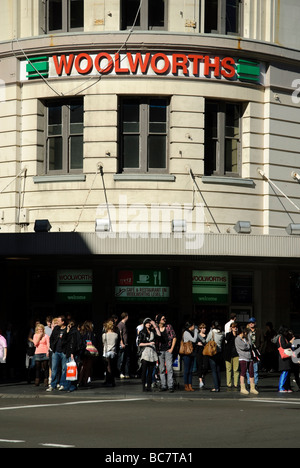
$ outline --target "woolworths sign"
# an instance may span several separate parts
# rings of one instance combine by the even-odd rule
[[[205,271],[197,270],[192,272],[192,287],[193,299],[195,303],[210,304],[223,304],[228,302],[228,293],[229,289],[228,284],[228,272],[222,271]]]
[[[59,270],[57,273],[57,297],[60,302],[88,302],[92,300],[92,289],[93,279],[92,270]]]
[[[264,65],[254,60],[247,60],[226,56],[218,56],[201,53],[186,54],[180,53],[167,54],[162,52],[154,53],[110,53],[103,51],[95,54],[84,53],[33,57],[28,60],[20,62],[20,75],[21,81],[40,79],[65,78],[91,76],[161,76],[191,78],[213,79],[248,82],[256,84],[263,84],[264,78]]]

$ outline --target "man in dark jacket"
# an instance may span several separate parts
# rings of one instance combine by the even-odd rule
[[[58,325],[54,328],[50,338],[50,348],[53,352],[52,357],[52,366],[51,383],[49,387],[46,391],[50,392],[57,388],[57,385],[59,390],[64,390],[66,386],[66,369],[67,359],[66,355],[67,343],[67,329],[66,320],[63,315],[58,317]]]

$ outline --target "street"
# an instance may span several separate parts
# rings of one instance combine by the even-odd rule
[[[142,448],[151,449],[161,449],[163,453],[172,451],[189,453],[187,449],[206,448],[299,448],[300,401],[296,393],[289,398],[238,398],[233,399],[223,398],[181,398],[179,394],[177,398],[155,398],[148,396],[138,395],[134,398],[121,398],[101,399],[101,393],[98,398],[70,398],[56,394],[49,397],[42,396],[37,399],[0,397],[0,448],[48,448],[52,447],[81,448],[105,448],[102,452],[105,461],[109,463],[111,454],[115,457],[123,453],[121,448],[134,449]]]

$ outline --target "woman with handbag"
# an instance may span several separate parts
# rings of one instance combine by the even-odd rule
[[[216,321],[212,322],[212,327],[206,339],[207,343],[213,341],[216,345],[216,351],[214,355],[209,355],[209,362],[213,377],[214,387],[210,392],[220,392],[221,380],[221,375],[222,355],[224,338],[224,334],[221,329],[221,325]]]
[[[187,321],[184,327],[183,335],[182,339],[184,343],[192,343],[192,353],[183,355],[184,369],[184,386],[185,391],[193,392],[194,390],[192,386],[192,376],[195,354],[195,347],[198,340],[198,330],[193,322]]]
[[[279,370],[281,373],[279,381],[279,385],[278,392],[283,393],[291,393],[292,391],[290,381],[290,377],[292,366],[292,362],[291,358],[292,352],[292,345],[295,339],[295,338],[286,327],[282,327],[279,331],[279,335],[277,343],[279,358]]]

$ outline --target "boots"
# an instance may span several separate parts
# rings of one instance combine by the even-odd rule
[[[193,389],[191,384],[188,385],[189,389],[190,392],[194,392],[196,390]]]
[[[185,392],[186,391],[190,391],[189,386],[190,385],[185,384],[184,387]]]
[[[255,385],[254,383],[250,383],[250,393],[253,394],[257,395],[260,393],[256,390]]]
[[[248,395],[249,393],[246,388],[245,384],[241,384],[241,386],[240,393],[244,395]]]

